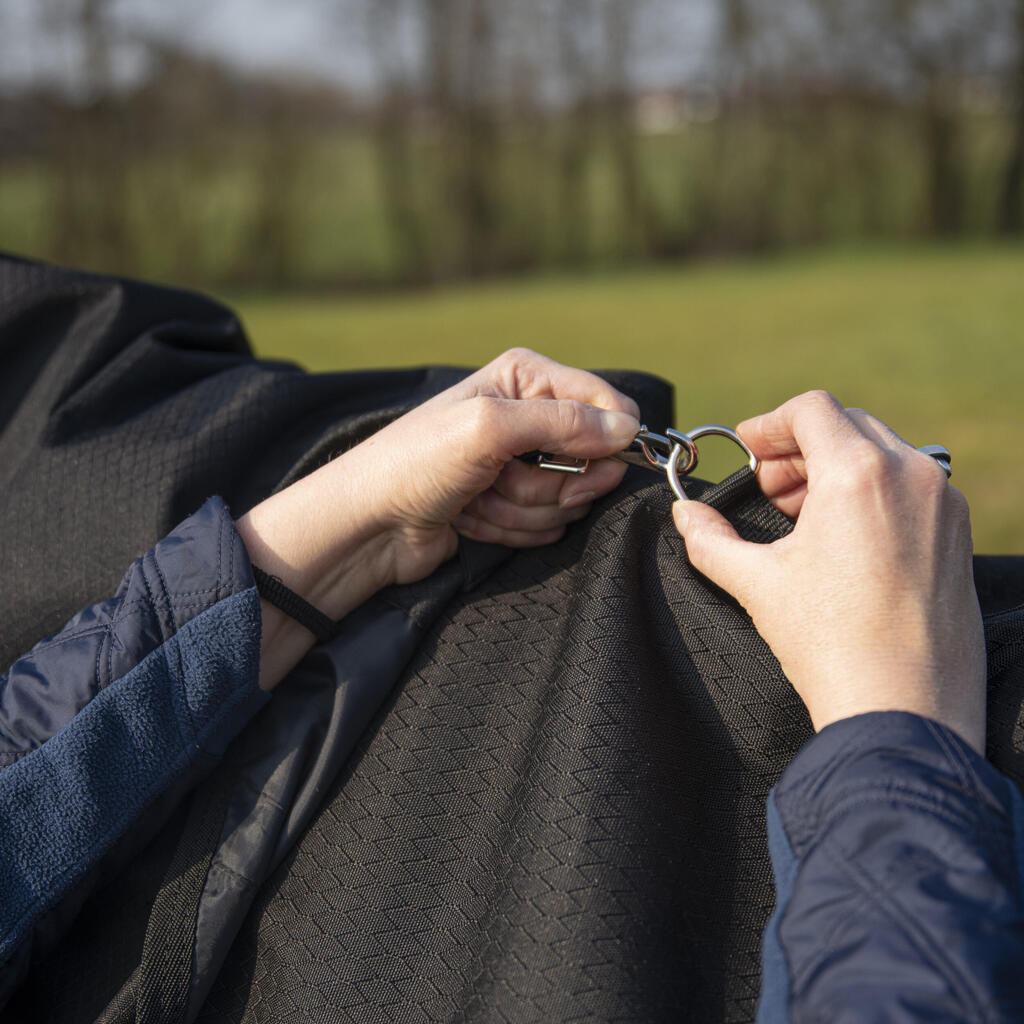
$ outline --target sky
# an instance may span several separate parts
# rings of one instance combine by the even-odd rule
[[[112,0],[116,24],[129,36],[134,31],[172,41],[197,54],[217,57],[242,70],[328,79],[356,92],[372,91],[375,76],[359,14],[362,5],[352,0]],[[54,13],[75,0],[0,0],[0,88],[10,92],[31,83],[58,81],[75,90],[82,55],[73,34],[59,29]],[[712,5],[705,0],[683,0],[661,4],[657,24],[640,28],[640,44],[646,49],[640,78],[645,85],[667,84],[696,69],[714,28]],[[145,51],[124,41],[114,49],[116,78],[127,85],[145,74]]]
[[[128,34],[137,29],[182,45],[199,54],[217,56],[242,69],[276,73],[302,73],[309,76],[330,78],[356,89],[367,89],[372,82],[372,71],[356,33],[344,25],[343,3],[318,0],[288,3],[277,0],[174,0],[160,4],[149,0],[115,0],[116,23]],[[40,79],[74,84],[81,54],[71,34],[54,29],[54,21],[46,15],[56,4],[51,0],[0,0],[0,82],[8,88]],[[142,73],[141,51],[128,44],[117,47],[118,76],[127,82]]]

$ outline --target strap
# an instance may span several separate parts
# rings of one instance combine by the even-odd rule
[[[277,577],[267,573],[253,564],[252,569],[257,588],[261,596],[287,615],[302,625],[312,633],[320,644],[328,642],[338,634],[339,624],[321,612],[288,587]]]
[[[695,495],[698,499],[715,508],[726,516],[743,539],[760,543],[769,543],[791,532],[795,523],[778,510],[762,493],[754,473],[747,465],[719,483]]]

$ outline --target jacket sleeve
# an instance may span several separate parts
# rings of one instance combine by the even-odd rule
[[[778,901],[764,936],[762,990],[757,1021],[910,1022],[1024,1020],[1024,899],[1024,803],[1015,785],[947,728],[925,718],[897,711],[859,715],[824,728],[795,758],[768,799],[768,830]]]
[[[258,689],[260,607],[245,549],[222,500],[212,499],[130,567],[114,597],[79,612],[60,633],[39,643],[0,677],[0,929],[0,996],[23,966],[41,921],[59,919],[61,903],[79,905],[101,859],[175,784],[200,777],[268,696]]]

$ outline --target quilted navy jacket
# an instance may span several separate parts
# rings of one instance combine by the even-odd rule
[[[28,960],[55,940],[96,883],[106,858],[141,846],[171,810],[174,801],[210,769],[227,744],[269,696],[257,687],[261,611],[246,551],[223,501],[212,499],[130,567],[114,597],[78,613],[59,634],[43,640],[0,677],[0,845],[0,1006],[17,984]]]
[[[946,728],[907,713],[882,713],[851,718],[821,731],[795,758],[768,802],[768,829],[778,894],[777,908],[766,932],[760,1021],[1024,1021],[1024,805],[1014,785]],[[259,604],[245,550],[222,502],[213,498],[130,568],[114,598],[80,612],[59,634],[40,643],[0,678],[0,930],[0,1004],[15,985],[36,943],[44,949],[83,901],[107,857],[151,836],[177,794],[196,782],[267,697],[258,690]]]

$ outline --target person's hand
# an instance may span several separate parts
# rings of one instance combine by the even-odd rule
[[[456,551],[459,535],[523,548],[558,540],[569,523],[586,515],[594,499],[610,491],[621,479],[626,465],[615,461],[596,462],[581,476],[543,472],[515,459],[516,455],[537,449],[568,456],[599,459],[627,446],[640,427],[635,403],[593,374],[566,367],[526,349],[511,350],[452,388],[431,399],[322,468],[254,508],[236,524],[254,562],[336,620],[384,586],[422,579]],[[312,642],[309,633],[265,602],[260,684],[269,687],[278,681]]]
[[[610,491],[621,479],[626,465],[609,461],[593,462],[584,475],[542,472],[514,457],[536,449],[574,457],[599,459],[627,446],[640,428],[636,403],[593,374],[562,365],[526,349],[514,349],[388,426],[346,455],[346,474],[357,473],[375,499],[372,516],[389,529],[394,581],[402,583],[422,578],[455,552],[458,535],[520,548],[550,543],[562,535],[567,524],[585,516],[595,498]]]
[[[985,655],[980,611],[973,583],[971,535],[967,503],[934,460],[910,447],[882,423],[862,410],[844,408],[828,393],[816,392],[797,397],[773,412],[742,423],[738,432],[761,461],[758,473],[761,488],[780,510],[797,520],[792,534],[766,546],[742,541],[720,513],[698,502],[676,503],[673,512],[692,564],[743,604],[808,709],[814,728],[869,710],[905,710],[947,724],[983,754],[985,730]]]

